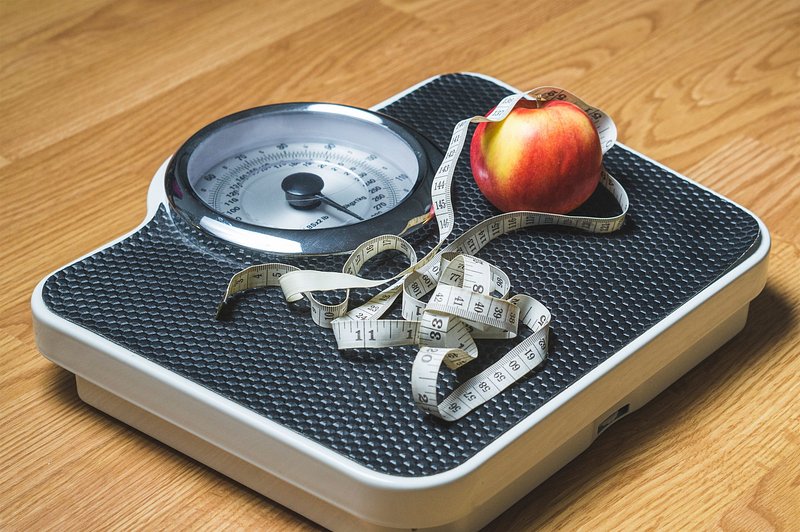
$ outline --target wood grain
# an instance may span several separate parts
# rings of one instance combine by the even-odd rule
[[[445,2],[430,0],[307,2],[92,0],[0,0],[0,174],[4,192],[0,230],[0,383],[0,529],[169,528],[316,529],[316,525],[80,402],[71,375],[42,358],[35,347],[29,300],[34,284],[54,269],[130,230],[144,217],[144,199],[151,174],[189,134],[215,118],[246,107],[278,101],[323,100],[369,106],[433,74],[455,71],[480,71],[522,88],[546,84],[562,85],[608,111],[617,121],[623,142],[722,193],[761,216],[773,235],[768,284],[753,304],[746,329],[645,407],[606,431],[593,446],[493,522],[488,529],[648,529],[797,530],[800,525],[800,182],[800,4],[793,0],[674,2],[670,0],[618,1]]]

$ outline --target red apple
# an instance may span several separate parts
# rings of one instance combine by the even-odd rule
[[[596,128],[586,113],[572,103],[556,100],[544,102],[532,100],[521,100],[504,120],[498,123],[482,123],[477,126],[471,141],[470,158],[474,178],[482,193],[495,207],[505,212],[528,210],[563,214],[572,211],[588,199],[598,184],[601,172],[602,154],[600,142]]]

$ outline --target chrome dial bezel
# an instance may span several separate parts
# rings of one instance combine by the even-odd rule
[[[193,135],[181,146],[169,162],[165,177],[166,194],[172,209],[193,226],[215,237],[235,245],[281,255],[323,255],[349,252],[367,239],[384,234],[401,234],[408,229],[408,221],[429,212],[431,205],[430,192],[431,182],[442,157],[441,152],[425,137],[400,121],[377,112],[344,105],[308,102],[269,105],[245,110],[216,120]],[[197,149],[237,124],[262,118],[288,120],[288,127],[296,113],[333,114],[338,119],[358,121],[360,126],[382,128],[399,137],[412,152],[417,161],[418,173],[412,192],[391,210],[364,221],[338,227],[307,229],[280,229],[239,221],[210,207],[196,192],[191,181],[193,157],[200,157]],[[219,155],[218,160],[246,147],[242,145],[229,148],[230,153]],[[227,135],[237,142],[246,142],[235,135]],[[247,139],[248,146],[257,145],[257,140]]]

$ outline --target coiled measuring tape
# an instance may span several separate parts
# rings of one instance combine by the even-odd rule
[[[489,242],[508,233],[540,225],[563,225],[594,233],[610,233],[622,227],[629,205],[627,194],[619,182],[603,169],[599,181],[614,197],[622,212],[612,217],[573,216],[529,211],[512,212],[491,217],[472,227],[443,247],[454,227],[454,210],[451,194],[452,178],[471,123],[503,121],[521,98],[569,101],[584,110],[597,128],[603,154],[615,144],[617,132],[616,126],[609,116],[561,88],[542,87],[504,97],[487,116],[475,116],[461,120],[456,124],[444,157],[432,181],[433,215],[437,221],[439,236],[437,244],[419,261],[410,243],[395,235],[378,236],[359,245],[347,259],[341,272],[302,270],[290,265],[275,263],[252,266],[237,273],[231,278],[217,313],[237,293],[256,288],[280,286],[288,303],[307,297],[314,322],[322,327],[332,329],[339,349],[420,345],[411,370],[411,390],[414,403],[424,411],[448,421],[459,419],[528,374],[546,359],[551,314],[542,303],[525,294],[510,296],[509,278],[502,270],[475,256]],[[528,336],[492,365],[460,385],[439,402],[438,379],[443,364],[453,371],[479,356],[475,339],[504,339],[516,337],[521,323],[531,331]],[[406,269],[389,278],[376,280],[362,278],[357,274],[366,262],[386,251],[400,251],[411,263]],[[390,284],[364,304],[349,310],[349,289],[374,287]],[[313,296],[315,292],[346,289],[345,297],[336,304],[323,304]],[[402,319],[380,319],[402,293]]]

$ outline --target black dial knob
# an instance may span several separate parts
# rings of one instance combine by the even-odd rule
[[[300,172],[289,175],[282,180],[281,186],[286,195],[286,199],[292,207],[300,209],[312,209],[318,207],[321,203],[322,199],[320,196],[325,183],[322,178],[315,174],[306,172]]]

